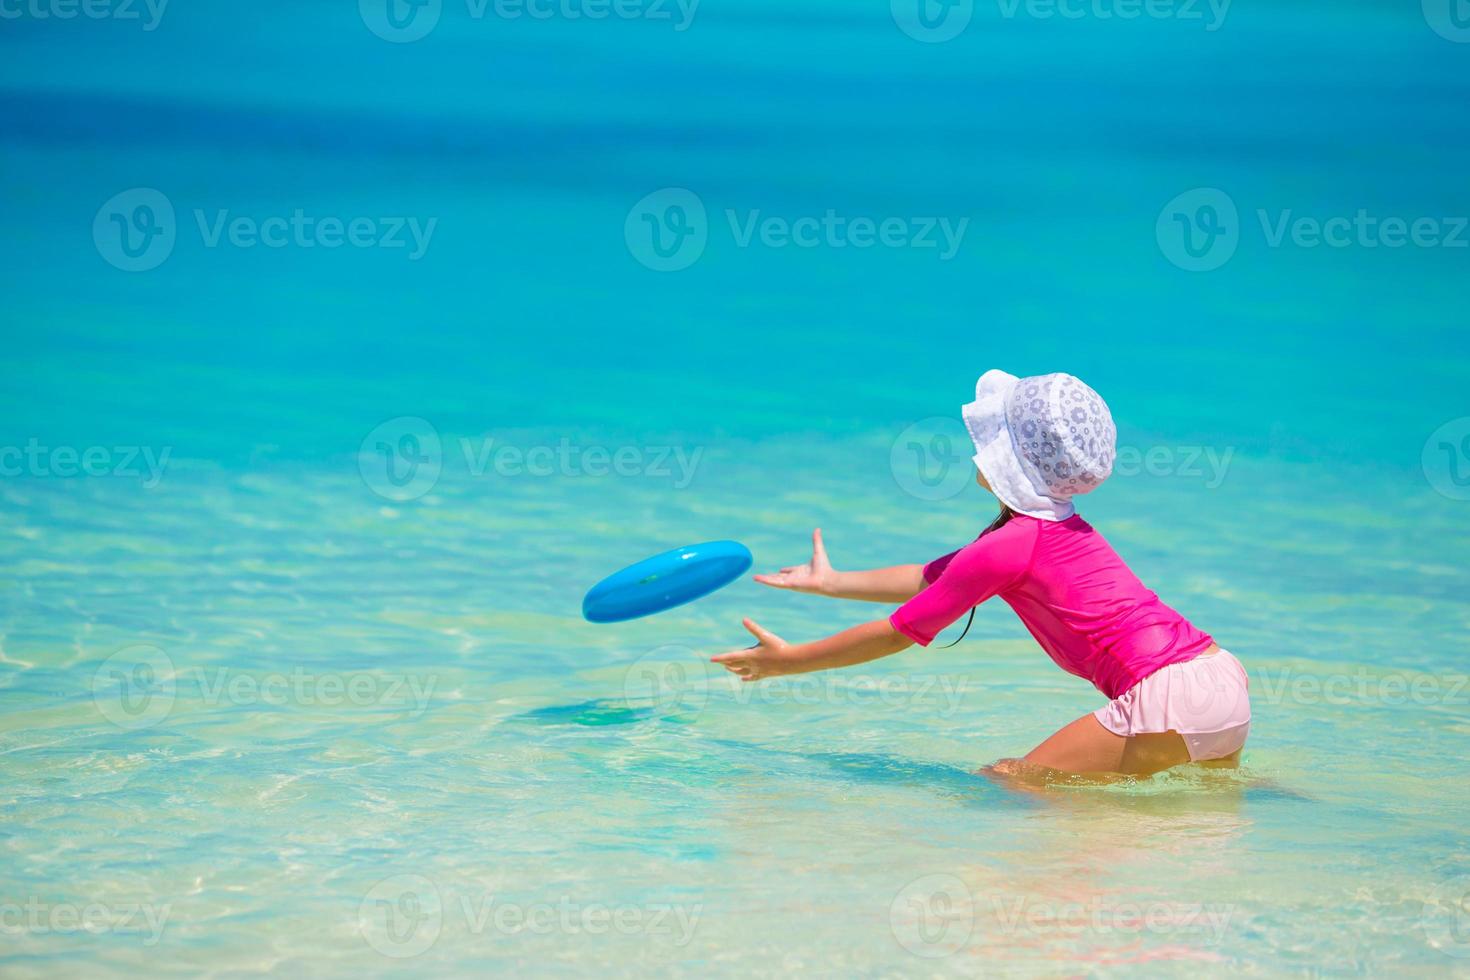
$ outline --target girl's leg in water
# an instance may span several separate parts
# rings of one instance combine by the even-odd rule
[[[1104,782],[1131,776],[1147,776],[1190,761],[1188,749],[1183,738],[1175,732],[1142,734],[1129,737],[1118,735],[1106,729],[1090,712],[1059,730],[1022,759],[1005,759],[981,770],[984,774],[1027,783],[1062,781],[1075,782],[1078,776]]]

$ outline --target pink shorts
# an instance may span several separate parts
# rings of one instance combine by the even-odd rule
[[[1184,737],[1192,762],[1227,757],[1241,748],[1247,737],[1251,716],[1246,672],[1238,660],[1221,648],[1214,653],[1160,668],[1093,713],[1100,723],[1112,733],[1123,736],[1173,731]]]

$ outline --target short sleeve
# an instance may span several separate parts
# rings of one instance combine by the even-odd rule
[[[970,609],[1006,589],[1023,576],[1029,567],[1037,531],[1034,522],[1014,518],[1004,526],[984,535],[971,544],[924,566],[924,576],[929,585],[890,616],[890,623],[894,629],[923,646],[929,645],[938,634]]]

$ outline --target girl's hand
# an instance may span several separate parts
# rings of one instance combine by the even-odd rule
[[[797,663],[797,658],[793,656],[793,646],[747,617],[741,622],[759,641],[750,647],[713,656],[710,661],[721,665],[747,683],[792,672]]]
[[[831,568],[824,546],[820,528],[813,531],[813,554],[809,562],[802,565],[785,567],[775,574],[759,574],[753,577],[755,581],[769,586],[808,593],[824,594],[831,588],[836,572]]]

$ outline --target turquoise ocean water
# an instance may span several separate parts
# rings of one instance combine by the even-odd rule
[[[9,975],[484,972],[883,975],[1470,974],[1470,848],[1466,845],[1470,491],[1470,346],[1466,320],[1470,43],[1450,4],[1164,6],[1130,19],[1123,4],[962,4],[949,8],[841,2],[628,4],[599,20],[578,5],[381,7],[352,3],[103,5],[70,20],[39,0],[0,23],[4,382],[0,394],[0,972]],[[1181,772],[1126,786],[1019,796],[971,776],[1100,704],[1095,691],[1051,666],[1002,604],[982,608],[967,640],[850,671],[743,688],[704,668],[706,656],[745,643],[744,614],[793,639],[812,638],[887,611],[738,585],[666,615],[609,627],[580,619],[582,591],[624,563],[680,543],[732,536],[766,569],[802,560],[817,524],[839,568],[925,560],[973,538],[994,506],[969,480],[957,410],[984,369],[1076,372],[1110,400],[1124,447],[1118,474],[1081,507],[1155,590],[1242,658],[1251,674],[1255,722],[1238,775]]]

